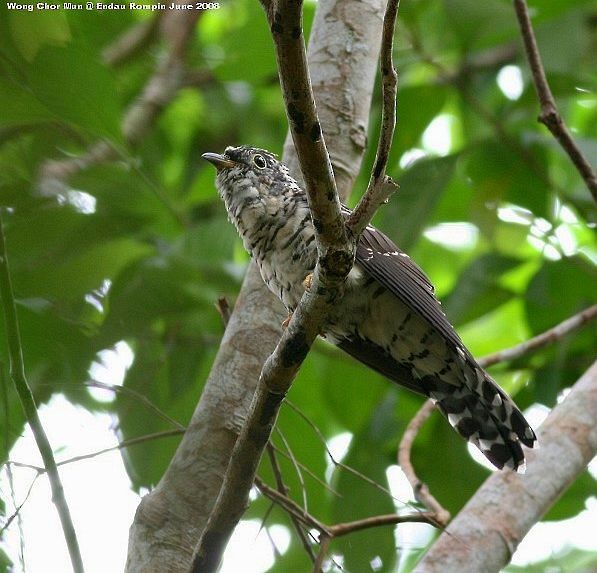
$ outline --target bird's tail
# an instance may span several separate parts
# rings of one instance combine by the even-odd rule
[[[521,444],[531,448],[535,445],[536,435],[524,416],[511,399],[492,379],[481,367],[467,360],[462,366],[465,383],[458,387],[435,379],[433,389],[429,388],[429,394],[450,423],[462,437],[476,445],[489,461],[501,470],[504,466],[524,473],[525,459]]]

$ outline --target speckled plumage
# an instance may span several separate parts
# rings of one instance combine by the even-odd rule
[[[524,468],[524,456],[520,443],[533,447],[536,439],[535,434],[513,402],[476,362],[444,315],[428,278],[390,239],[372,226],[368,226],[359,242],[354,266],[347,280],[342,298],[332,310],[324,328],[326,338],[362,362],[403,386],[432,398],[453,427],[466,439],[475,444],[496,467]],[[295,309],[304,291],[303,280],[314,268],[317,255],[314,231],[305,193],[275,156],[264,150],[242,146],[227,148],[224,155],[208,153],[203,156],[218,168],[216,185],[230,218],[241,236],[245,247],[259,265],[263,279],[271,291],[279,297],[290,312]]]

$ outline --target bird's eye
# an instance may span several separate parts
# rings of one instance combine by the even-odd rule
[[[267,164],[266,161],[262,155],[257,154],[253,157],[253,161],[256,166],[261,169],[265,168]]]

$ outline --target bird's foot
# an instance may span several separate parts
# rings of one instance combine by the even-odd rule
[[[283,322],[282,321],[282,326],[283,328],[287,328],[292,318],[293,314],[291,311]]]
[[[302,284],[304,288],[306,291],[310,291],[311,288],[313,283],[313,274],[312,272],[308,274],[307,274],[305,278],[303,279]]]

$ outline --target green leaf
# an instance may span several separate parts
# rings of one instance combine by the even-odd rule
[[[514,295],[512,291],[499,285],[501,275],[511,270],[520,264],[520,260],[495,254],[487,254],[478,258],[460,274],[458,281],[451,293],[443,300],[444,310],[451,321],[456,326],[466,323],[480,317],[496,308],[511,299]]]
[[[216,76],[223,81],[238,81],[242,78],[244,82],[258,83],[269,77],[275,77],[277,71],[271,36],[263,11],[257,2],[244,2],[236,5],[234,10],[230,14],[227,33],[220,40],[219,47],[226,56],[215,69]]]
[[[414,163],[404,174],[400,179],[400,188],[391,199],[387,206],[383,206],[378,217],[379,226],[387,231],[401,249],[406,250],[417,241],[432,213],[434,208],[452,176],[457,156],[448,156],[439,158],[423,159]]]
[[[524,303],[518,298],[514,298],[494,310],[462,326],[458,330],[464,342],[474,356],[482,356],[518,344],[528,338],[528,330],[525,319],[524,310]]]
[[[444,106],[447,99],[448,90],[445,86],[422,84],[399,88],[397,98],[398,105],[397,110],[397,128],[393,148],[403,152],[416,146],[423,132],[436,115],[438,115]]]
[[[318,369],[322,376],[330,382],[323,385],[324,400],[329,411],[348,430],[352,432],[359,432],[369,421],[376,405],[387,391],[388,381],[367,367],[357,362],[346,355],[339,354],[336,359],[324,358],[316,355],[312,358],[318,361]]]
[[[445,7],[448,18],[462,45],[468,48],[472,46],[485,46],[493,44],[516,33],[517,29],[516,21],[511,7],[500,0],[487,0],[480,2],[473,0],[446,0]]]
[[[471,179],[475,191],[476,201],[479,206],[507,202],[527,208],[537,216],[548,218],[548,206],[551,189],[547,184],[548,173],[546,167],[548,163],[546,149],[541,145],[521,142],[515,143],[520,149],[513,148],[502,141],[492,139],[475,144],[467,155],[466,174]],[[486,225],[481,225],[482,230],[486,229]],[[486,234],[491,235],[492,227]]]
[[[597,276],[597,270],[582,257],[576,256],[554,261],[545,261],[542,267],[535,275],[529,284],[525,297],[525,308],[527,320],[533,334],[539,334],[596,302],[597,298],[595,287]]]
[[[0,84],[0,107],[2,111],[0,118],[0,126],[11,126],[23,124],[27,125],[38,122],[46,122],[55,119],[55,115],[51,112],[26,90],[14,83],[4,79]]]
[[[62,11],[44,10],[25,11],[11,10],[8,13],[8,23],[12,38],[16,46],[26,60],[31,62],[42,48],[46,46],[64,46],[72,38],[66,14]]]
[[[120,127],[121,111],[116,85],[111,74],[94,53],[88,52],[83,46],[71,44],[66,48],[49,47],[39,52],[34,61],[29,67],[27,73],[32,91],[41,102],[65,122],[72,123],[93,135],[107,137],[118,142],[123,141]]]

